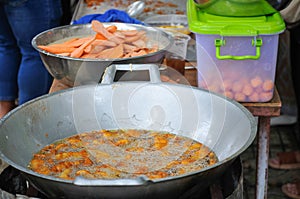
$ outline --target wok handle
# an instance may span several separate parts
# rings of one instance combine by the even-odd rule
[[[134,179],[112,179],[114,180],[106,179],[108,180],[100,179],[87,179],[81,176],[77,176],[73,182],[75,185],[82,186],[134,186],[145,185],[149,183],[150,181],[147,177],[143,176],[140,176]]]
[[[113,64],[115,65],[111,65],[105,69],[101,82],[101,84],[111,84],[114,82],[116,75],[117,71],[135,72],[136,71],[144,71],[149,72],[149,82],[154,83],[159,83],[161,82],[159,69],[158,65],[152,64]],[[134,79],[131,79],[127,81],[134,81]]]

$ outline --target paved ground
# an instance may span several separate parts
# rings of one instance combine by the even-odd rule
[[[281,126],[271,127],[270,157],[275,156],[277,152],[295,150],[300,149],[300,145],[297,145],[297,140],[296,131],[297,129],[295,125],[290,125],[286,126]],[[281,186],[283,183],[290,182],[294,180],[300,180],[300,170],[276,170],[269,168],[269,174],[268,199],[288,199],[281,191]],[[256,168],[255,162],[256,144],[255,140],[251,147],[241,155],[241,157],[243,164],[244,186],[243,184],[244,192],[244,199],[250,199],[255,198],[255,166]]]

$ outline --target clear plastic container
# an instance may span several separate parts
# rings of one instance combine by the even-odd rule
[[[265,102],[271,100],[273,96],[276,67],[278,40],[278,35],[266,35],[260,37],[264,43],[260,49],[260,58],[256,60],[251,59],[237,60],[230,59],[224,60],[216,58],[216,47],[214,43],[216,39],[220,39],[218,35],[208,35],[196,34],[196,41],[197,62],[198,78],[198,86],[205,89],[222,94],[237,101],[244,102]],[[221,48],[221,55],[233,55],[238,56],[251,55],[255,55],[257,49],[251,45],[253,37],[223,37],[224,41],[226,41],[226,45]]]
[[[270,15],[264,16],[238,17],[219,16],[206,13],[196,6],[193,0],[188,0],[187,9],[189,27],[191,31],[195,33],[196,43],[197,68],[198,76],[198,86],[213,92],[219,93],[240,102],[266,102],[272,99],[275,86],[275,79],[279,34],[284,31],[285,25],[279,13],[276,12]]]

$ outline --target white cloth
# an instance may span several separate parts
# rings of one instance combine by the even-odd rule
[[[280,13],[287,24],[287,25],[291,25],[296,24],[300,22],[300,0],[292,0],[287,7],[281,10],[280,9]]]

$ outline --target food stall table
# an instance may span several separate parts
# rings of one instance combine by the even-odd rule
[[[271,101],[263,103],[242,103],[254,116],[258,117],[258,129],[257,140],[256,175],[256,198],[258,199],[267,198],[268,172],[269,145],[270,139],[270,121],[271,117],[278,116],[280,115],[281,102],[280,97],[276,89],[275,90],[274,95]],[[191,86],[197,86],[197,70],[190,64],[186,67],[189,68],[185,70],[185,78],[187,79]],[[65,89],[66,87],[55,80],[50,92],[56,92],[54,91]],[[223,198],[218,189],[218,185],[215,185],[210,188],[212,193],[214,193],[214,199]]]
[[[280,115],[281,103],[280,97],[276,89],[275,90],[274,95],[271,101],[263,103],[242,103],[254,116],[258,117],[258,130],[257,139],[256,174],[256,198],[258,199],[267,198],[268,172],[269,147],[270,137],[270,121],[271,117],[278,116]],[[190,68],[185,70],[185,77],[189,82],[193,86],[197,86],[197,73],[196,69],[189,66]]]

